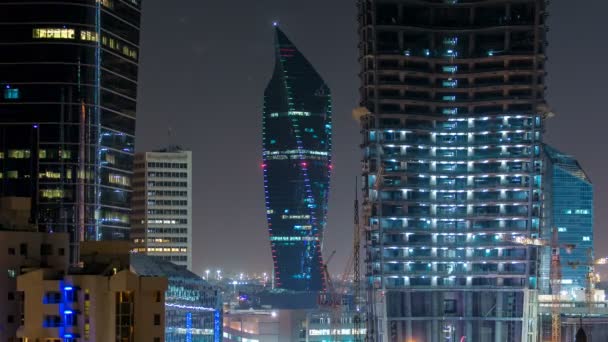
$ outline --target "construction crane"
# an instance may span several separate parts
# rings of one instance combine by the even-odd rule
[[[552,297],[551,330],[551,342],[561,342],[561,286],[562,278],[561,269],[560,248],[564,248],[569,254],[576,246],[572,244],[566,244],[560,245],[557,226],[552,229],[552,236],[550,241],[544,239],[521,236],[503,236],[504,240],[524,245],[543,246],[547,246],[551,247],[550,285]]]
[[[339,310],[342,302],[342,298],[337,292],[331,277],[328,267],[329,263],[337,252],[334,249],[323,265],[322,269],[325,280],[325,289],[319,294],[318,303],[319,307],[324,308],[328,311],[330,323],[330,333],[331,341],[338,341],[338,337],[337,334],[338,330]]]
[[[354,342],[362,342],[361,333],[361,325],[362,327],[360,300],[361,294],[360,255],[361,229],[359,219],[358,186],[358,182],[355,178],[355,189],[354,212],[354,225],[353,248],[353,304],[355,310],[353,320],[353,330]]]
[[[559,250],[560,250],[559,246],[558,229],[554,226],[551,241],[551,258],[550,279],[552,299],[552,327],[551,342],[561,342],[561,291],[561,283],[562,279],[561,268],[561,264]]]

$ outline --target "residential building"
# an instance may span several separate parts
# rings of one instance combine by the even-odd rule
[[[326,221],[330,177],[332,168],[331,161],[332,106],[329,88],[306,58],[275,24],[275,67],[273,75],[264,93],[263,126],[262,134],[264,186],[268,228],[274,266],[274,285],[278,288],[295,291],[318,291],[323,288],[322,261],[321,248]]]
[[[164,296],[165,306],[165,342],[181,342],[185,341],[202,342],[222,342],[222,297],[217,287],[210,284],[195,274],[171,262],[140,254],[130,255],[131,269],[139,275],[146,276],[166,277],[168,281],[168,288]]]
[[[52,234],[36,232],[31,225],[27,225],[30,211],[29,202],[21,198],[0,198],[0,218],[11,218],[7,221],[0,219],[0,261],[0,268],[4,273],[0,278],[0,293],[3,297],[0,307],[0,341],[17,342],[17,330],[20,325],[23,312],[23,296],[17,289],[17,277],[30,271],[43,267],[49,267],[66,270],[68,266],[68,236],[65,232]],[[25,216],[27,220],[23,222],[17,218]]]
[[[593,231],[594,201],[594,191],[592,182],[577,160],[570,155],[565,154],[548,145],[544,145],[545,164],[544,185],[544,206],[545,210],[543,235],[546,240],[551,240],[552,229],[557,227],[559,243],[561,247],[560,252],[561,265],[562,271],[561,290],[574,297],[579,290],[589,288],[588,276],[594,259],[593,246],[594,236]],[[541,257],[541,291],[546,294],[550,293],[549,275],[550,275],[551,252],[550,248],[544,248]],[[573,245],[574,248],[566,250],[567,245]]]
[[[364,221],[366,227],[366,266],[369,306],[369,333],[377,341],[487,341],[502,342],[527,341],[536,335],[534,300],[536,295],[538,251],[536,247],[516,243],[512,238],[539,236],[541,231],[542,167],[542,135],[545,116],[549,115],[545,100],[546,1],[542,0],[485,0],[475,1],[377,0],[359,2],[361,81],[361,110],[357,111],[360,117],[363,137]]]
[[[99,268],[99,265],[92,265],[76,273],[65,275],[60,271],[49,269],[39,269],[18,277],[18,290],[24,293],[24,322],[17,335],[24,340],[65,341],[164,341],[165,311],[163,296],[167,288],[167,278],[140,276],[126,269],[120,270]]]
[[[174,146],[153,152],[145,152],[136,154],[134,185],[132,223],[132,239],[137,252],[142,253],[169,261],[192,270],[192,152]]]
[[[37,3],[22,1],[0,1],[1,24],[11,34],[0,37],[0,125],[0,196],[32,197],[32,222],[38,225],[41,231],[70,233],[70,253],[72,263],[77,263],[79,240],[125,240],[129,238],[129,223],[132,169],[134,148],[139,49],[140,0],[93,0],[87,1],[48,1]]]

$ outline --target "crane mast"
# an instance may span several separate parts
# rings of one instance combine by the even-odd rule
[[[359,208],[357,186],[358,188],[358,182],[356,178],[355,183],[354,217],[354,235],[353,240],[354,244],[353,249],[353,297],[355,313],[354,312],[353,323],[354,323],[353,330],[354,342],[361,342],[361,324],[362,326],[361,317],[360,298],[361,292],[360,285],[361,281],[360,268],[360,242],[361,232],[359,220]]]
[[[551,342],[561,342],[561,286],[562,276],[561,272],[560,249],[558,235],[558,230],[554,226],[551,243],[551,260],[550,279],[552,299],[552,327]]]

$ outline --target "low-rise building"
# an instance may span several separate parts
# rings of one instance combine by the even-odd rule
[[[17,277],[17,290],[24,294],[23,317],[16,336],[24,341],[61,341],[65,342],[86,341],[105,341],[164,342],[165,317],[164,294],[167,289],[167,279],[163,277],[140,275],[129,269],[129,258],[130,242],[117,241],[85,242],[81,244],[81,265],[67,269],[44,266]]]
[[[168,288],[164,298],[165,312],[165,342],[182,342],[186,341],[197,342],[222,342],[222,301],[219,289],[183,267],[165,260],[141,254],[132,254],[130,258],[131,270],[143,276],[160,276],[168,278]]]
[[[48,234],[35,231],[35,226],[29,224],[30,202],[28,198],[5,197],[0,199],[0,270],[5,273],[0,277],[0,295],[3,299],[0,303],[0,341],[6,341],[10,342],[17,341],[17,331],[22,320],[23,295],[17,290],[17,277],[30,271],[44,267],[48,267],[59,270],[67,270],[69,261],[68,256],[69,241],[67,233]]]

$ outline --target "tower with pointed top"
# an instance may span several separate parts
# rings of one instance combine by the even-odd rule
[[[330,90],[315,69],[278,26],[274,24],[275,36],[275,54],[276,62],[273,75],[265,91],[263,115],[263,162],[264,186],[268,228],[274,267],[274,281],[277,288],[295,291],[319,291],[323,288],[321,248],[326,219],[331,169],[331,155],[332,111]]]

